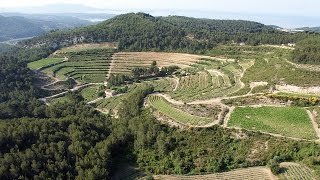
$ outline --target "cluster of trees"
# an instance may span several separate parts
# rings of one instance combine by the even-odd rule
[[[52,113],[50,117],[44,119],[34,118],[23,118],[10,121],[4,121],[0,122],[0,143],[1,147],[0,154],[0,179],[17,179],[22,178],[33,179],[37,178],[42,179],[52,178],[57,179],[73,179],[77,178],[94,179],[103,179],[109,175],[109,165],[111,162],[110,151],[114,142],[110,136],[111,130],[111,119],[100,115],[92,109],[86,106],[85,103],[78,98],[74,98],[73,100],[65,104],[56,104],[49,108]]]
[[[132,69],[132,75],[134,79],[137,79],[147,77],[163,77],[168,75],[172,75],[173,73],[179,69],[179,67],[174,65],[166,67],[162,67],[160,70],[157,66],[156,60],[155,62],[154,60],[150,66],[151,67],[139,67]]]
[[[33,76],[31,71],[27,68],[25,63],[19,61],[17,58],[4,56],[0,56],[0,114],[0,118],[14,118],[18,117],[27,116],[31,117],[33,116],[37,116],[37,109],[43,105],[35,98],[39,91],[33,87]]]
[[[131,79],[128,75],[120,74],[111,74],[108,80],[108,86],[110,87],[115,86],[119,86],[125,83],[125,82],[130,80]]]
[[[313,37],[311,38],[307,38],[301,41],[296,44],[296,47],[293,52],[293,60],[298,63],[311,64],[320,64],[320,37]]]
[[[52,48],[41,47],[41,48],[26,49],[16,48],[16,47],[0,54],[0,110],[0,119],[16,118],[23,117],[42,117],[41,113],[44,108],[44,104],[39,102],[37,99],[46,93],[39,89],[34,86],[34,72],[27,68],[27,62],[33,61],[47,57],[56,50]]]
[[[155,76],[159,76],[160,72],[159,67],[158,69],[156,61],[153,61],[150,66],[151,67],[139,67],[133,68],[131,72],[133,77],[133,78],[138,79],[142,77]]]
[[[316,97],[305,97],[291,96],[287,96],[271,94],[267,96],[271,98],[272,99],[277,99],[282,101],[285,102],[291,101],[293,106],[307,107],[312,106],[316,106],[320,104],[320,100]]]
[[[138,80],[151,77],[162,77],[166,76],[171,75],[179,69],[179,67],[174,65],[173,66],[163,67],[160,69],[157,65],[156,61],[153,61],[149,67],[136,67],[131,70],[131,75],[119,74],[113,75],[115,74],[111,74],[108,80],[108,86],[110,87],[115,86],[119,86],[129,82],[131,82],[135,80]]]
[[[107,179],[110,177],[114,161],[121,151],[126,150],[125,146],[129,144],[131,139],[125,126],[122,121],[112,122],[110,117],[103,116],[85,104],[82,97],[73,93],[69,93],[69,102],[54,104],[48,107],[48,117],[44,118],[22,118],[9,121],[0,121],[0,179],[45,179],[49,178],[60,179]],[[139,115],[143,100],[147,94],[152,92],[153,88],[149,86],[144,86],[130,93],[127,99],[122,104],[123,107],[120,112],[121,117],[130,119]],[[114,125],[111,123],[120,123]]]

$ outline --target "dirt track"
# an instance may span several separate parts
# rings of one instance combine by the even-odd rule
[[[174,80],[176,81],[175,88],[172,90],[175,91],[177,90],[179,86],[180,80],[178,77],[174,76]]]
[[[253,180],[257,179],[262,180],[276,180],[277,178],[272,174],[270,169],[266,167],[249,167],[251,168],[236,169],[236,170],[220,173],[201,175],[194,175],[190,176],[176,175],[156,175],[152,177],[157,180],[162,180],[166,179],[175,180],[228,180],[226,179],[241,180],[246,179]]]
[[[320,139],[320,127],[319,129],[318,125],[316,121],[316,117],[315,113],[311,112],[310,110],[306,110],[308,114],[310,119],[311,119],[312,124],[318,138]]]

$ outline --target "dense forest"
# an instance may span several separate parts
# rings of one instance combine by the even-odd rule
[[[166,174],[194,174],[225,171],[236,168],[261,165],[265,165],[274,159],[301,161],[314,168],[319,172],[320,162],[320,146],[310,142],[300,142],[291,140],[275,138],[271,136],[250,132],[224,129],[218,126],[205,129],[194,129],[183,131],[160,124],[154,118],[149,111],[141,109],[144,96],[153,91],[151,86],[142,86],[130,93],[127,99],[121,103],[120,118],[116,120],[102,115],[85,105],[81,97],[73,93],[69,94],[70,102],[61,104],[56,104],[46,108],[46,118],[23,118],[4,121],[0,122],[0,142],[1,146],[0,161],[0,179],[9,179],[27,178],[32,179],[56,178],[69,179],[108,179],[113,173],[118,161],[137,165],[147,173]],[[251,148],[265,147],[265,142],[268,142],[268,148],[252,153]],[[239,138],[239,134],[247,138]]]
[[[311,38],[307,38],[297,43],[296,47],[293,53],[293,60],[298,63],[311,64],[320,64],[320,37],[315,37]]]
[[[199,19],[175,16],[167,17],[154,17],[150,15],[142,13],[131,13],[117,16],[111,19],[94,26],[79,28],[72,31],[60,31],[44,35],[24,42],[19,45],[22,47],[33,47],[46,46],[55,48],[69,45],[74,43],[107,42],[119,42],[119,50],[141,51],[145,50],[164,51],[180,51],[197,53],[201,53],[205,49],[211,48],[218,44],[231,43],[245,43],[253,45],[264,44],[285,44],[295,42],[311,36],[317,36],[311,33],[288,33],[277,31],[270,27],[259,23],[247,21],[223,20],[215,20]]]
[[[216,126],[205,129],[192,129],[184,131],[175,128],[171,128],[156,121],[150,111],[142,108],[144,97],[153,91],[153,86],[143,85],[128,94],[127,98],[121,102],[118,120],[101,114],[85,104],[83,97],[75,93],[69,93],[68,97],[70,101],[47,106],[37,100],[43,92],[33,85],[34,73],[26,67],[26,63],[45,57],[60,47],[75,43],[90,42],[118,41],[120,50],[156,50],[200,52],[213,47],[218,43],[237,42],[279,44],[289,42],[295,42],[306,37],[317,35],[304,33],[291,34],[278,32],[258,23],[243,21],[228,21],[198,20],[181,17],[156,18],[146,14],[139,13],[119,16],[95,26],[86,27],[67,32],[55,32],[23,42],[20,46],[0,55],[0,179],[108,179],[114,174],[114,170],[120,160],[137,166],[147,173],[166,174],[194,174],[220,172],[242,167],[265,165],[275,158],[285,160],[301,161],[316,170],[320,175],[320,147],[317,143],[290,140],[278,138],[258,133],[227,129]],[[302,52],[317,52],[316,48],[308,48],[302,49]],[[114,84],[124,81],[125,77],[117,77]],[[300,45],[308,45],[310,40],[306,40]],[[253,154],[251,149],[263,149]],[[264,148],[267,141],[269,148]],[[192,24],[189,28],[188,23]],[[29,47],[24,49],[20,47]]]
[[[5,17],[0,15],[0,25],[1,23],[0,30],[1,34],[0,37],[0,41],[10,40],[11,39],[27,37],[36,36],[43,34],[44,34],[45,31],[39,26],[33,23],[29,20],[22,17]]]

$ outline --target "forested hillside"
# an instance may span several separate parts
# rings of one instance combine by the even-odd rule
[[[298,41],[312,35],[305,33],[299,33],[293,34],[280,32],[262,24],[248,21],[216,20],[197,19],[182,17],[154,17],[150,15],[142,13],[131,13],[118,16],[97,25],[76,29],[72,31],[61,31],[49,34],[23,42],[19,45],[23,47],[45,46],[54,47],[59,46],[64,46],[80,42],[84,43],[99,42],[119,42],[119,49],[122,50],[124,49],[133,51],[137,50],[140,51],[144,50],[169,51],[202,52],[205,49],[213,48],[216,44],[233,43],[240,43],[242,42],[254,45],[263,44],[285,44]]]
[[[310,64],[320,64],[320,37],[314,37],[312,38],[308,38],[301,41],[297,43],[296,47],[293,53],[293,58],[297,63]]]
[[[0,16],[0,41],[4,41],[6,40],[19,38],[35,36],[39,35],[44,33],[45,31],[27,19],[20,17],[8,17]]]
[[[229,34],[241,33],[268,32],[275,32],[275,29],[260,23],[255,22],[251,21],[237,20],[223,20],[203,19],[195,18],[179,16],[170,16],[166,17],[161,17],[161,19],[185,29],[188,31],[193,32],[191,31],[197,32],[199,29],[203,31],[205,30],[211,32],[221,32]]]
[[[10,48],[13,46],[6,44],[4,44],[0,43],[0,52],[4,52],[10,50]]]
[[[93,24],[92,22],[84,20],[74,17],[71,15],[64,15],[66,16],[58,15],[49,15],[43,14],[33,15],[14,13],[0,13],[0,42],[15,39],[25,38],[42,35],[45,33],[59,29],[61,30],[68,29],[73,29],[73,28],[85,26]]]
[[[301,28],[297,28],[297,30],[301,30],[313,32],[320,32],[320,27],[303,27]]]
[[[162,19],[184,29],[188,33],[191,38],[214,41],[216,43],[230,43],[232,42],[239,43],[243,42],[251,45],[266,44],[285,44],[299,41],[309,35],[304,33],[292,34],[278,31],[276,29],[257,22],[238,20],[219,20],[203,19],[191,18],[179,16],[170,16],[168,17],[163,17]]]

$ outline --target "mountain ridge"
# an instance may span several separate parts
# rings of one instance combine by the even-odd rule
[[[43,35],[20,43],[19,46],[28,48],[32,47],[49,46],[53,48],[61,47],[79,43],[119,42],[119,50],[140,51],[144,50],[163,51],[173,51],[196,52],[201,53],[205,49],[209,49],[218,44],[231,43],[244,43],[252,45],[267,44],[274,44],[278,45],[297,42],[309,34],[292,34],[279,31],[269,26],[259,23],[251,21],[235,20],[221,20],[201,19],[179,16],[155,17],[146,13],[129,13],[127,14],[119,15],[95,25],[79,28],[69,31],[60,31]]]

